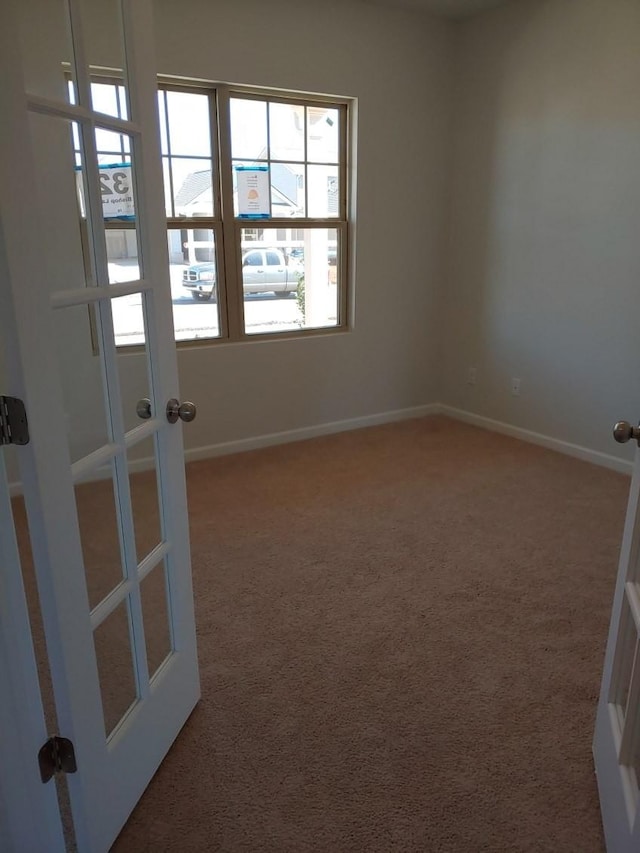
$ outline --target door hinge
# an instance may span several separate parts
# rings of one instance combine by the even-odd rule
[[[53,736],[47,740],[38,752],[38,760],[42,782],[47,783],[56,773],[75,773],[77,769],[74,747],[70,740],[59,736]]]
[[[26,445],[29,441],[29,435],[28,426],[25,408],[23,401],[18,398],[0,395],[0,445],[16,444],[17,445]]]

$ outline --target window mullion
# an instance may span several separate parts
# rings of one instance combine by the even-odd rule
[[[345,222],[349,220],[351,212],[351,199],[348,194],[350,186],[348,171],[348,150],[351,143],[351,135],[352,129],[348,121],[352,120],[350,111],[348,112],[346,106],[342,105],[339,114],[340,129],[339,140],[339,217]]]
[[[243,292],[240,259],[240,231],[236,227],[234,211],[230,106],[230,96],[228,87],[220,86],[217,91],[217,102],[218,158],[220,181],[222,233],[222,252],[224,267],[224,303],[226,310],[228,334],[231,340],[238,340],[242,337],[243,323]]]
[[[160,89],[163,102],[164,127],[167,147],[167,173],[169,181],[169,192],[171,216],[175,218],[176,214],[175,209],[175,195],[173,177],[173,164],[171,148],[170,130],[168,112],[168,102],[166,89]],[[164,155],[161,151],[161,157],[164,162]]]

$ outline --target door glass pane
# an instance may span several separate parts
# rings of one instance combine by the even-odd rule
[[[169,142],[168,144],[169,135],[167,113],[167,91],[163,89],[159,89],[158,94],[159,126],[161,151],[162,155],[169,155]]]
[[[139,403],[141,411],[145,406],[145,401],[150,399],[151,395],[148,377],[147,360],[146,351],[132,350],[120,347],[117,353],[117,359],[124,429],[127,432],[141,425],[146,420],[138,412]],[[150,401],[148,410],[152,413]]]
[[[24,499],[20,496],[12,499],[12,513],[15,523],[15,532],[23,581],[31,634],[46,727],[49,732],[55,732],[60,730],[57,720],[50,666],[47,654],[43,624],[36,581],[31,543],[29,536]],[[67,849],[74,849],[73,832],[66,774],[56,774],[54,779],[57,792]],[[13,457],[14,447],[5,447],[2,452],[7,454],[6,458],[9,481],[19,479],[11,474],[12,470],[17,473],[17,461]],[[0,565],[0,572],[5,568]]]
[[[131,346],[139,346],[144,344],[146,339],[145,323],[143,305],[144,294],[139,292],[116,298],[111,300],[114,333],[116,346],[120,347]]]
[[[131,139],[125,134],[120,133],[107,129],[97,127],[95,131],[95,140],[99,163],[108,163],[122,161],[129,161],[131,152]],[[111,87],[115,98],[116,87]]]
[[[174,210],[173,198],[174,196],[171,175],[169,158],[163,156],[162,159],[164,196],[165,202],[165,213],[167,217],[172,217],[175,215]]]
[[[135,192],[132,156],[132,143],[129,136],[98,128],[96,132],[96,140],[102,208],[102,214],[106,223],[111,227],[116,227],[118,223],[132,223],[135,219]]]
[[[58,101],[67,101],[67,84],[65,76],[73,73],[73,54],[67,0],[49,0],[38,4],[37,14],[34,14],[33,4],[27,3],[15,4],[20,24],[21,49],[19,54],[22,62],[25,79],[25,90],[36,95],[52,98]]]
[[[335,326],[338,322],[338,233],[336,229],[317,228],[312,229],[242,228],[242,244],[245,333],[250,334],[261,334],[305,328],[317,328]]]
[[[94,639],[97,663],[104,715],[105,731],[107,738],[137,699],[137,692],[133,666],[128,609],[126,599],[94,630]]]
[[[101,360],[95,355],[97,344],[94,307],[82,305],[53,311],[52,319],[68,436],[71,461],[75,462],[111,441],[105,406]]]
[[[49,664],[46,652],[45,638],[36,579],[32,548],[29,533],[25,503],[23,495],[13,497],[11,503],[25,594],[29,615],[31,632],[39,679],[43,706],[47,727],[52,731],[56,729],[56,713]],[[12,446],[1,451],[7,454],[7,470],[10,480],[19,481],[16,463],[15,472],[12,476]]]
[[[89,601],[92,609],[104,599],[123,579],[123,570],[121,557],[120,540],[116,510],[117,503],[113,478],[75,484],[75,496]]]
[[[156,460],[155,440],[151,437],[138,443],[130,449],[127,455],[133,520],[134,526],[137,558],[138,564],[155,548],[162,542],[158,484]]]
[[[116,228],[108,227],[105,231],[105,237],[107,250],[108,272],[108,280],[110,284],[136,281],[140,279],[138,240],[137,230],[131,227],[125,228]]]
[[[172,229],[168,231],[168,245],[175,334],[176,340],[187,340],[218,337],[220,333],[219,304],[217,288],[219,279],[217,271],[219,267],[217,258],[215,234],[212,229]]]
[[[164,561],[155,567],[151,571],[141,582],[141,595],[149,677],[152,678],[172,650],[170,623],[167,601],[166,572]]]
[[[624,722],[636,649],[638,642],[637,633],[629,604],[625,595],[623,600],[614,665],[610,696],[610,701],[617,706],[619,721]]]
[[[114,83],[96,82],[92,82],[91,87],[92,102],[94,110],[110,116],[125,118],[124,111],[120,108],[121,101],[118,90],[123,88]]]
[[[118,82],[120,90],[116,101],[107,95],[106,90],[91,86],[92,109],[112,116],[127,117],[129,113],[126,103],[126,79],[124,73],[125,68],[121,0],[81,0],[80,7],[82,17],[87,64],[91,69],[98,68],[110,69],[113,86]]]
[[[634,771],[636,792],[637,793],[640,786],[640,715],[637,708],[633,722],[634,729],[632,737],[631,758],[631,769]]]
[[[87,253],[86,222],[83,218],[84,210],[80,205],[84,203],[84,175],[79,152],[79,140],[77,126],[57,118],[29,113],[29,123],[34,155],[34,176],[40,192],[31,202],[34,206],[34,213],[38,213],[48,225],[37,236],[37,254],[41,261],[42,274],[37,286],[53,292],[85,287],[90,282],[91,274]],[[55,199],[55,202],[46,203],[45,199]]]

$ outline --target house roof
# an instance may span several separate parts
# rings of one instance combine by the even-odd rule
[[[183,208],[193,203],[204,193],[210,190],[212,185],[212,178],[210,169],[206,169],[189,173],[180,187],[175,197],[175,208]],[[298,209],[295,201],[277,185],[288,184],[287,175],[292,176],[291,172],[284,164],[273,164],[282,168],[272,170],[272,184],[274,204],[293,209]],[[291,187],[287,186],[287,190],[291,191]]]
[[[182,207],[188,205],[197,199],[200,195],[211,187],[211,170],[206,170],[196,171],[188,174],[175,197],[175,201],[176,207]]]

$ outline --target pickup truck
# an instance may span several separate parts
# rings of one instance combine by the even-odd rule
[[[253,249],[244,253],[242,260],[243,290],[245,294],[268,292],[272,292],[279,297],[286,297],[296,291],[303,270],[299,263],[292,259],[287,260],[279,249],[272,248],[268,249]],[[215,264],[210,262],[190,265],[183,273],[182,286],[188,290],[195,301],[217,300]]]

